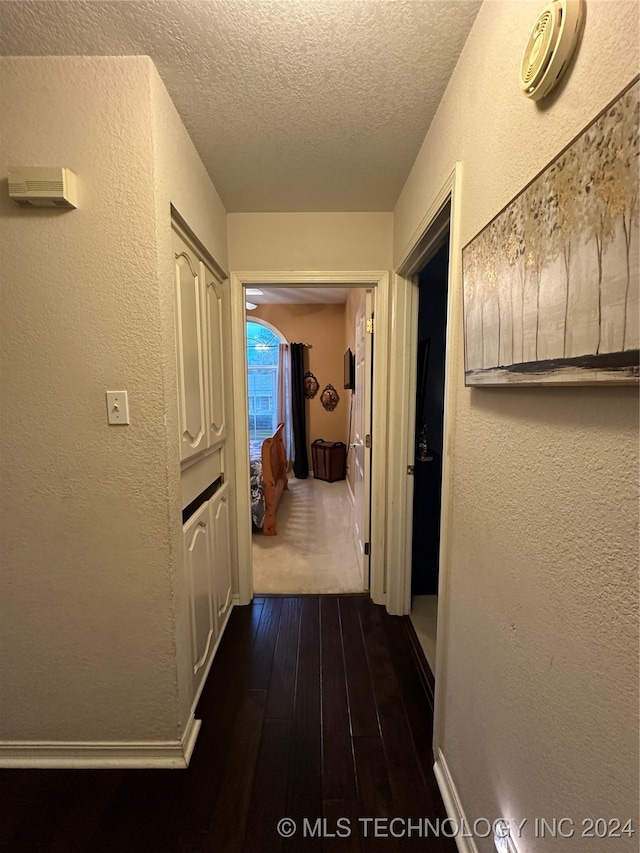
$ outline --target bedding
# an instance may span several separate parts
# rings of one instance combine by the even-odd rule
[[[249,446],[250,472],[251,507],[252,521],[254,526],[261,529],[264,525],[265,511],[265,501],[262,460],[262,440],[252,440]]]

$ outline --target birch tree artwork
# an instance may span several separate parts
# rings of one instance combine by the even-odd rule
[[[465,375],[466,385],[639,382],[640,314],[639,132],[640,126],[640,83],[638,79],[463,249]]]

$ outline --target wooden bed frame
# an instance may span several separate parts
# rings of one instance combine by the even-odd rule
[[[287,461],[284,443],[284,423],[280,423],[273,436],[263,441],[261,454],[265,508],[264,524],[262,529],[264,535],[276,535],[276,511],[283,490],[288,489],[287,468]]]

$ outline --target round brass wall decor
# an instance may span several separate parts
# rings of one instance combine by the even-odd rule
[[[336,407],[339,401],[339,396],[333,385],[328,384],[323,391],[320,398],[323,406],[327,411],[333,411]]]
[[[312,372],[308,371],[304,376],[303,382],[304,386],[304,392],[305,398],[310,399],[315,397],[319,389],[319,382]]]

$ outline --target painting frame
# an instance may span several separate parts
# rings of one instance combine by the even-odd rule
[[[462,249],[462,261],[465,386],[485,386],[638,384],[640,349],[640,265],[639,190],[640,78],[639,74]]]

